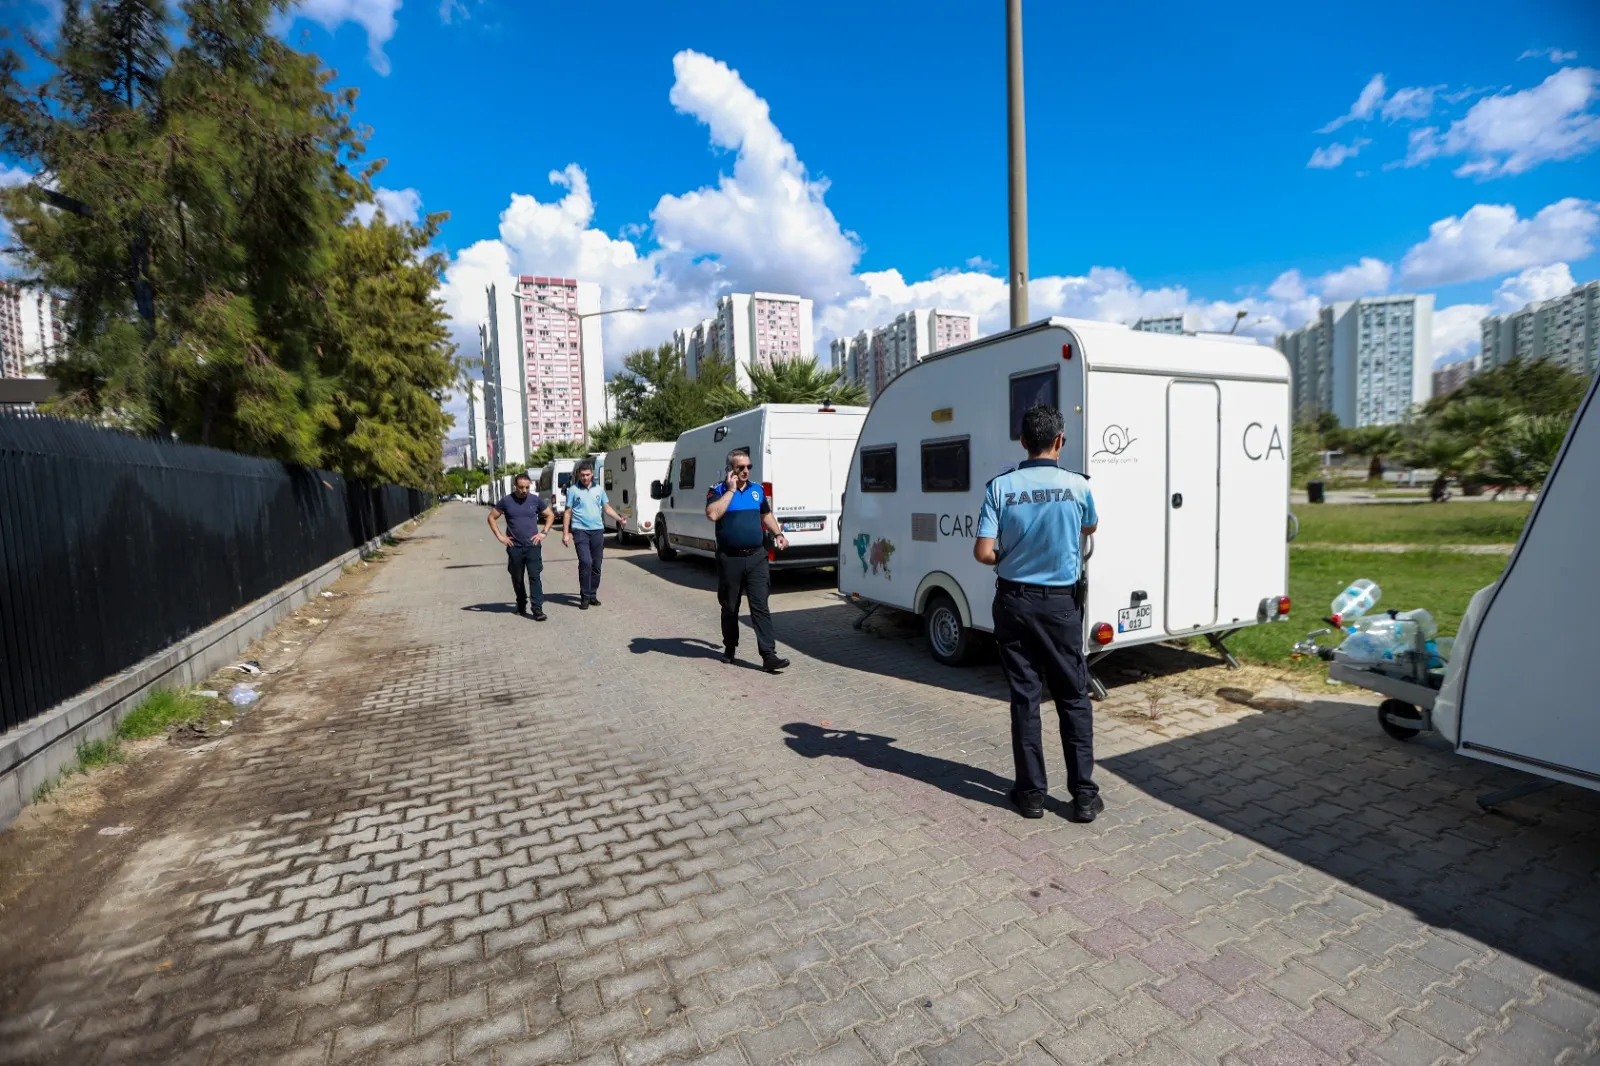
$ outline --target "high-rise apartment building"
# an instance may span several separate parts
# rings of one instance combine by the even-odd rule
[[[38,377],[44,374],[45,367],[60,357],[65,338],[63,299],[45,291],[0,281],[0,377]]]
[[[567,278],[521,275],[516,290],[519,368],[526,395],[525,441],[529,455],[545,443],[584,440],[589,430],[605,421],[604,377],[600,318],[591,314],[599,309],[599,285]]]
[[[1181,335],[1193,331],[1189,316],[1183,313],[1150,317],[1142,317],[1131,327],[1135,330],[1168,334]]]
[[[480,357],[482,369],[484,421],[486,447],[484,457],[492,468],[506,462],[505,440],[504,395],[506,382],[500,368],[497,345],[492,338],[490,321],[479,324]],[[492,284],[487,290],[491,321],[497,322],[496,305],[496,287]]]
[[[690,377],[698,376],[700,362],[714,357],[733,364],[739,387],[749,387],[749,367],[753,363],[767,368],[778,362],[801,357],[813,357],[813,300],[793,295],[757,292],[728,294],[718,299],[715,316],[674,333],[674,344],[682,354],[686,371]]]
[[[872,401],[891,380],[928,355],[976,339],[978,335],[977,316],[973,313],[934,308],[918,308],[897,315],[895,319],[870,331],[862,331],[851,339],[839,338],[830,345],[833,361],[849,380],[863,386]]]
[[[1591,281],[1558,298],[1531,303],[1519,310],[1508,314],[1486,316],[1481,322],[1481,356],[1485,367],[1499,366],[1516,359],[1524,360],[1547,359],[1584,374],[1593,375],[1600,366],[1600,281]]]
[[[1290,363],[1293,373],[1296,417],[1305,417],[1331,410],[1345,426],[1387,425],[1402,421],[1412,406],[1426,401],[1432,393],[1432,355],[1431,342],[1433,294],[1370,297],[1338,302],[1321,309],[1316,319],[1298,330],[1277,336],[1276,345]]]
[[[1442,367],[1433,372],[1433,397],[1448,396],[1460,388],[1484,367],[1482,354],[1466,359],[1460,360]]]

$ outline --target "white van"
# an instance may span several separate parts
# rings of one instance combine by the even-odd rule
[[[1202,634],[1235,666],[1221,639],[1243,627],[1288,617],[1290,385],[1287,361],[1275,349],[1199,337],[1147,333],[1108,323],[1051,318],[930,356],[892,380],[872,406],[850,469],[842,526],[841,592],[856,600],[919,613],[932,656],[950,665],[967,658],[973,630],[991,632],[995,571],[972,558],[976,523],[988,481],[1026,458],[1019,439],[1022,414],[1035,403],[1057,407],[1066,419],[1061,466],[1088,474],[1099,516],[1098,532],[1086,540],[1085,646],[1096,659],[1114,648]]]
[[[677,440],[666,475],[651,487],[657,503],[654,537],[658,555],[666,561],[681,551],[710,558],[715,556],[715,526],[704,514],[708,489],[726,478],[728,453],[738,447],[748,451],[752,459],[751,479],[761,484],[788,538],[789,549],[771,556],[774,568],[830,567],[838,562],[840,500],[856,441],[867,415],[867,408],[770,403],[685,432]]]
[[[575,468],[580,460],[569,458],[559,458],[553,460],[540,470],[539,478],[535,483],[538,494],[558,516],[565,510],[565,491],[572,482]]]
[[[670,462],[675,445],[671,442],[643,442],[626,446],[608,455],[601,481],[613,508],[625,521],[617,530],[619,546],[636,537],[649,541],[653,536],[656,505],[650,494],[652,482],[663,479]]]

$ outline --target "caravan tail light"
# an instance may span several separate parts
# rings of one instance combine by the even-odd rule
[[[1291,607],[1291,599],[1287,596],[1279,596],[1276,602],[1276,608],[1278,616],[1286,616],[1290,613]]]
[[[1072,346],[1069,342],[1062,345],[1062,360],[1070,360],[1072,357]]]
[[[1091,633],[1092,638],[1098,645],[1105,646],[1110,644],[1114,637],[1114,630],[1109,623],[1102,622],[1093,626]]]

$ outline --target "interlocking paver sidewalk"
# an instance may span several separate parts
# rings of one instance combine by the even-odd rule
[[[1137,686],[1119,688],[1097,717],[1107,813],[1092,826],[1018,819],[1005,804],[1010,758],[1003,687],[993,665],[951,671],[929,661],[910,632],[878,619],[861,632],[821,582],[784,577],[775,596],[779,636],[796,663],[783,677],[717,663],[715,598],[704,566],[615,551],[606,565],[604,607],[578,614],[571,552],[549,551],[550,622],[539,625],[504,612],[507,579],[476,507],[452,504],[433,517],[235,735],[209,754],[205,779],[54,944],[0,1020],[0,1062],[119,1063],[781,1063],[1521,1064],[1593,1062],[1600,1050],[1600,797],[1568,788],[1529,798],[1511,817],[1478,814],[1471,798],[1509,778],[1422,741],[1403,747],[1379,734],[1367,704],[1314,701],[1292,710],[1173,717],[1161,730],[1116,711],[1139,702]]]

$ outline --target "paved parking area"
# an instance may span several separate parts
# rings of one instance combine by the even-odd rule
[[[1091,826],[1018,819],[1005,804],[1010,758],[1002,680],[993,665],[953,671],[930,662],[912,632],[875,618],[863,633],[822,582],[783,578],[776,599],[780,642],[796,661],[783,677],[717,662],[716,608],[708,566],[610,551],[598,610],[572,610],[576,563],[559,546],[548,554],[549,623],[510,616],[504,567],[476,506],[453,504],[431,519],[232,736],[208,755],[201,783],[152,829],[88,910],[57,935],[0,1020],[0,1061],[70,1063],[445,1063],[972,1064],[1568,1064],[1600,1062],[1600,796],[1562,787],[1482,815],[1472,797],[1519,779],[1427,744],[1388,741],[1364,703],[1315,698],[1267,712],[1232,706],[1141,721],[1142,686],[1122,685],[1098,714],[1106,814]]]

